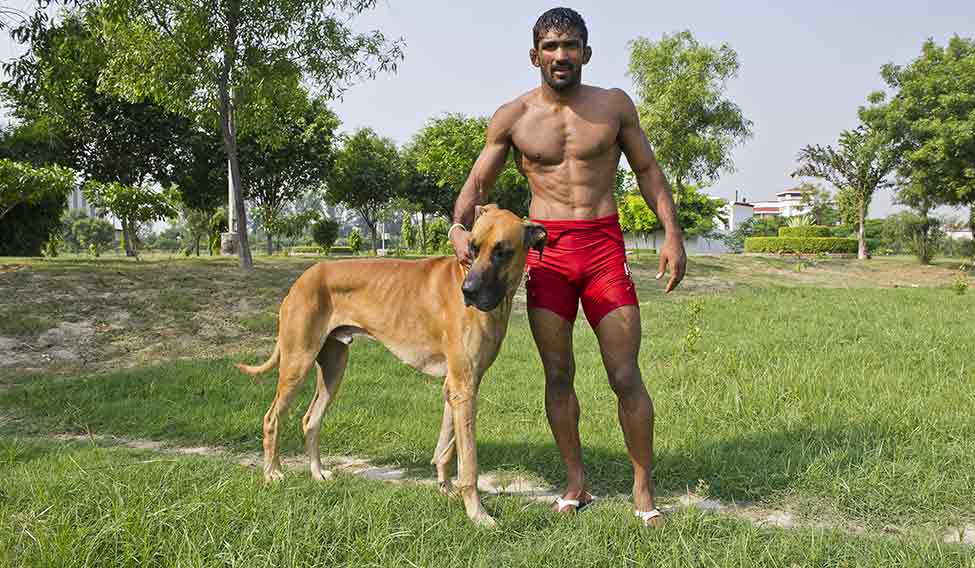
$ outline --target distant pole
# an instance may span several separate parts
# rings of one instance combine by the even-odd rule
[[[230,160],[228,160],[228,205],[227,209],[228,231],[221,234],[221,254],[232,255],[237,254],[238,250],[239,235],[237,230],[238,222],[236,217],[235,198],[233,179],[230,171],[231,167]]]

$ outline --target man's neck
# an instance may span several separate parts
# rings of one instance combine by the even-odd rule
[[[565,90],[555,90],[543,80],[541,84],[541,94],[544,101],[556,104],[564,105],[569,103],[577,97],[583,88],[581,81],[575,85]]]

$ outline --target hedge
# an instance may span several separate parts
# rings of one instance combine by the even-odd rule
[[[290,252],[293,254],[306,254],[310,253],[315,254],[322,254],[323,252],[322,247],[318,246],[299,245],[290,247]]]
[[[758,253],[843,253],[848,254],[857,252],[857,240],[850,238],[839,238],[831,237],[823,238],[771,237],[750,237],[745,239],[745,252]]]
[[[805,226],[799,226],[793,227],[785,226],[778,228],[778,236],[783,237],[804,238],[809,237],[816,238],[829,237],[833,236],[831,227],[826,226],[809,225]]]

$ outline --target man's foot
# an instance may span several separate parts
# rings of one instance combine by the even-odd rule
[[[640,519],[645,526],[650,527],[661,527],[664,523],[664,518],[662,513],[657,509],[655,508],[649,511],[635,511],[635,516]]]
[[[553,504],[553,511],[560,513],[576,513],[581,512],[591,505],[595,499],[593,495],[588,491],[584,491],[575,498],[568,498],[568,494],[562,497],[558,497]]]

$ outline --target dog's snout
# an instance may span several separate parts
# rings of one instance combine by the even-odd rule
[[[466,295],[472,295],[477,293],[479,288],[479,283],[473,278],[468,277],[463,281],[462,286],[462,291],[466,297]]]

